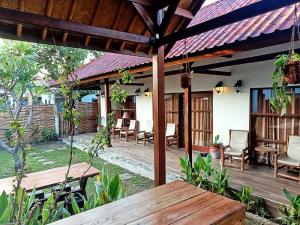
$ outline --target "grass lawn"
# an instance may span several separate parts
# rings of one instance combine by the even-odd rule
[[[66,166],[69,158],[69,150],[67,145],[61,142],[52,142],[39,144],[33,146],[33,150],[28,156],[28,162],[27,164],[28,172],[34,172],[48,169],[57,167]],[[97,168],[101,171],[103,167],[108,171],[111,176],[124,174],[127,179],[123,179],[122,182],[128,189],[128,195],[130,195],[150,188],[154,186],[153,181],[149,179],[130,172],[116,165],[107,162],[98,158],[93,158],[93,166]],[[14,176],[14,161],[11,155],[4,152],[0,152],[0,179],[7,177]],[[85,162],[89,163],[89,158],[88,154],[80,150],[75,149],[75,153],[73,159],[73,164],[81,162]],[[89,178],[87,186],[87,193],[91,193],[94,192],[94,178]]]

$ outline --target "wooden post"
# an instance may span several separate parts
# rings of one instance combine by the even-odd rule
[[[109,93],[109,81],[106,77],[106,79],[104,79],[104,89],[105,99],[106,115],[106,128],[109,129],[108,125],[109,121],[108,116],[111,111],[111,105]],[[109,140],[108,147],[111,147],[111,139],[109,135]]]
[[[99,94],[98,97],[98,112],[97,125],[98,127],[102,126],[102,122],[101,117],[102,119],[101,110],[101,94]]]
[[[185,106],[184,123],[184,136],[185,136],[184,140],[185,144],[185,149],[187,155],[188,153],[190,163],[191,163],[192,166],[192,113],[191,109],[192,109],[191,103],[192,105],[191,94],[191,86],[190,86],[184,89],[184,102]]]
[[[152,60],[153,66],[153,108],[154,130],[154,168],[155,172],[154,176],[155,180],[155,187],[166,183],[166,170],[165,147],[165,108],[164,87],[165,89],[164,82],[164,46],[160,47],[156,48],[153,54]]]
[[[104,79],[104,89],[105,99],[106,115],[106,127],[108,127],[108,116],[111,111],[111,105],[109,93],[109,81],[106,77],[106,79]]]

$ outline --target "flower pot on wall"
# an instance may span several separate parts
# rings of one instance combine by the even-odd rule
[[[185,89],[186,88],[190,87],[191,85],[191,75],[188,73],[182,73],[180,76],[180,82],[181,88]]]
[[[284,70],[284,81],[288,84],[296,84],[300,83],[300,62],[298,61],[292,61],[285,65]]]

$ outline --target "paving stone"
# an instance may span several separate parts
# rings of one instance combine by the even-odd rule
[[[43,163],[48,161],[44,158],[42,158],[37,160],[38,162],[42,162]]]
[[[45,162],[41,162],[45,165],[54,164],[54,162],[52,161],[49,161]]]
[[[125,174],[121,174],[120,177],[121,180],[128,180],[132,178],[134,176],[128,173],[123,173]]]

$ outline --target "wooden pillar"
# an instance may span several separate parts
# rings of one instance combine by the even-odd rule
[[[185,106],[184,123],[184,131],[185,139],[184,137],[185,145],[185,150],[186,154],[188,154],[191,165],[192,165],[192,109],[192,105],[191,86],[184,88],[184,102]]]
[[[108,127],[108,116],[111,111],[111,105],[109,93],[109,81],[106,77],[106,79],[104,79],[104,88],[105,100],[106,116],[106,127]]]
[[[166,175],[165,142],[165,108],[164,87],[165,89],[164,82],[164,45],[155,49],[152,60],[153,66],[153,109],[154,131],[154,168],[155,172],[154,176],[155,180],[155,186],[158,186],[166,183]]]
[[[108,131],[109,132],[110,132],[110,128],[108,126],[109,118],[108,120],[109,116],[108,116],[111,111],[111,103],[109,93],[109,81],[106,77],[106,79],[104,79],[104,91],[105,99],[106,115],[106,127]],[[111,139],[110,134],[108,140],[108,145],[106,146],[111,147],[112,147],[111,143]]]

